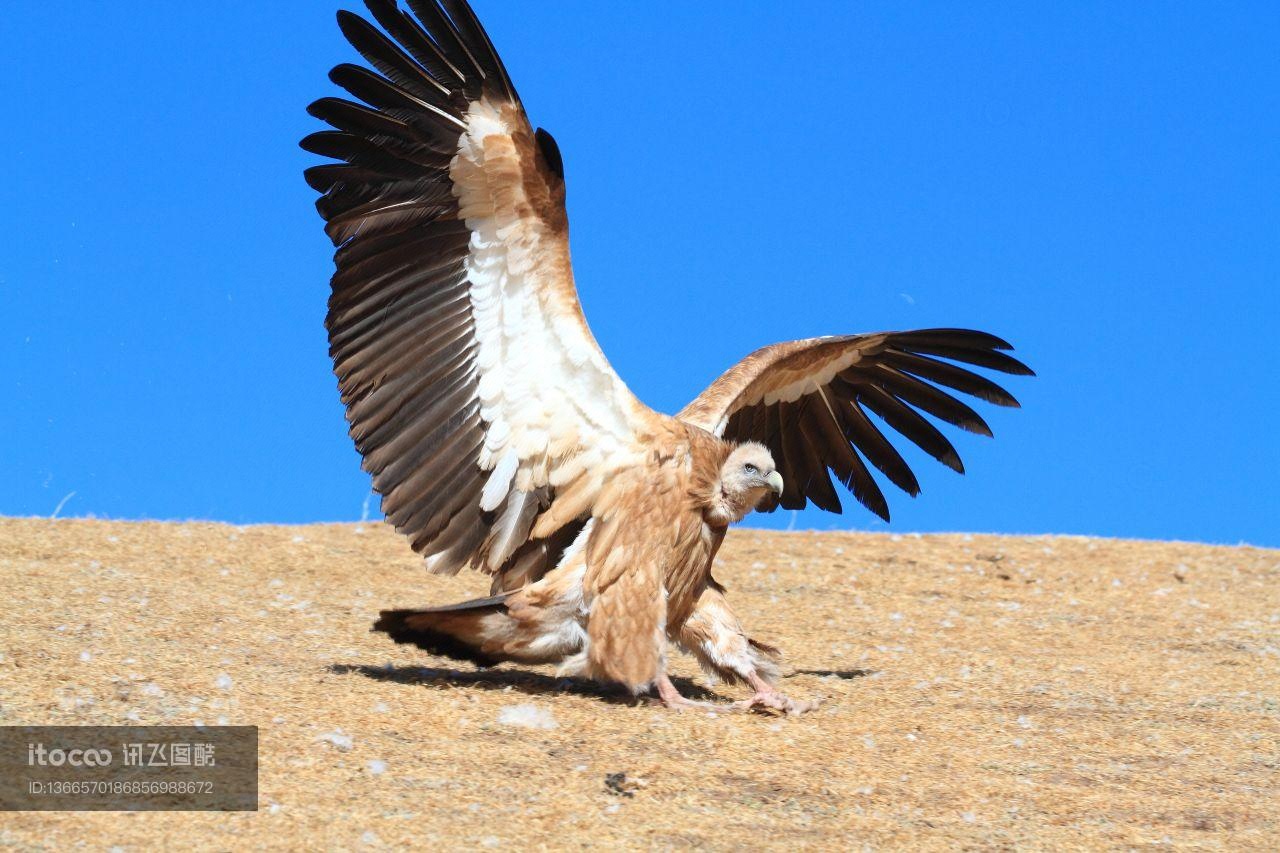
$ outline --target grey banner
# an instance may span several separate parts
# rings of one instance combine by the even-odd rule
[[[258,729],[254,726],[185,727],[181,726],[0,726],[0,810],[132,811],[152,810],[248,811],[257,809]]]

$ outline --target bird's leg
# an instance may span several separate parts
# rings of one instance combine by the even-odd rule
[[[661,701],[668,709],[680,711],[690,709],[715,710],[718,706],[709,703],[696,701],[687,698],[680,694],[664,670],[655,680],[655,685]]]
[[[778,664],[781,655],[778,650],[750,639],[730,607],[718,585],[709,585],[701,594],[693,612],[681,628],[678,640],[681,646],[697,658],[705,670],[729,682],[746,682],[755,692],[751,699],[730,706],[738,710],[771,709],[791,715],[803,713],[817,707],[817,702],[795,701],[784,695],[773,684],[780,676]]]

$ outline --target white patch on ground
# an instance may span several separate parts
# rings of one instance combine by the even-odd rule
[[[550,711],[531,704],[520,704],[503,707],[500,711],[498,717],[499,724],[528,728],[549,730],[560,727]]]
[[[318,737],[317,741],[329,743],[331,745],[340,750],[346,751],[352,749],[353,741],[350,736],[343,733],[341,729],[335,729],[334,731],[326,733]]]

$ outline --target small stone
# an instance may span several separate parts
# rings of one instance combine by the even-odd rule
[[[353,742],[351,737],[343,733],[341,729],[335,729],[334,731],[326,733],[318,737],[317,741],[328,743],[338,749],[346,752],[352,748]]]

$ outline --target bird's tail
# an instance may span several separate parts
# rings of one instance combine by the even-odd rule
[[[510,600],[520,592],[507,592],[495,596],[427,609],[382,611],[372,630],[387,633],[395,642],[415,645],[433,654],[473,662],[481,666],[493,666],[502,661],[533,663],[556,662],[573,650],[559,640],[565,635],[548,622],[549,613],[533,611],[527,607],[517,607],[521,619],[513,615]]]

